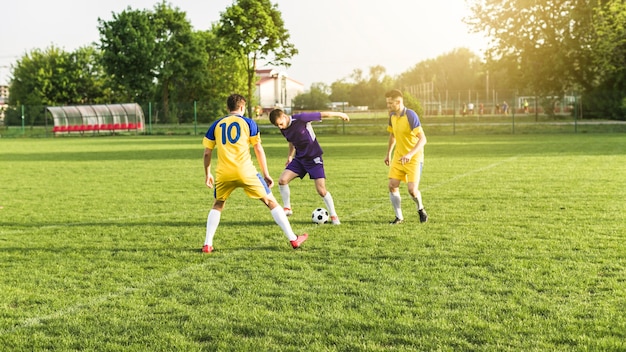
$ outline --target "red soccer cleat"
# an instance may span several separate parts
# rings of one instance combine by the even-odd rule
[[[308,234],[307,233],[303,233],[303,234],[299,236],[298,235],[296,240],[290,241],[291,244],[294,249],[296,249],[300,247],[302,243],[303,243],[307,240],[308,236]]]
[[[211,253],[213,250],[214,249],[213,246],[205,245],[204,245],[202,249],[202,252],[205,253]]]

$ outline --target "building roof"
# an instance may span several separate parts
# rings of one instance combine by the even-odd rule
[[[273,81],[279,79],[279,77],[273,76],[269,77],[262,77],[258,80],[256,84],[257,86],[265,84],[265,83]],[[303,84],[302,83],[287,76],[284,76],[286,80],[303,86]]]

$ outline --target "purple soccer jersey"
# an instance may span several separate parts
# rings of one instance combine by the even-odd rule
[[[292,115],[290,124],[286,129],[282,129],[281,132],[287,140],[289,142],[293,144],[296,150],[295,158],[299,159],[310,160],[319,157],[324,153],[316,138],[315,133],[311,125],[311,121],[321,121],[322,117],[320,112],[313,112],[311,113],[304,113]]]

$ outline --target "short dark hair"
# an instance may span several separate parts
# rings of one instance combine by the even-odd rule
[[[238,109],[241,105],[245,105],[246,103],[246,98],[239,94],[231,94],[227,99],[227,106],[230,112]]]
[[[280,117],[285,112],[281,109],[275,109],[270,112],[269,117],[270,122],[275,125],[276,119]]]
[[[399,98],[397,97],[403,98],[403,93],[398,89],[394,89],[389,91],[385,94],[386,99],[387,98]]]

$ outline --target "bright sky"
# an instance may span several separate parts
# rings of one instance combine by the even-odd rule
[[[307,89],[316,81],[328,84],[351,75],[356,68],[367,74],[371,66],[382,65],[388,74],[394,76],[410,69],[417,63],[449,52],[456,48],[466,47],[480,55],[487,44],[481,36],[468,33],[468,27],[461,21],[468,13],[465,0],[441,0],[431,1],[409,0],[271,0],[277,4],[293,43],[300,53],[292,59],[292,66],[286,70],[288,76],[304,84]],[[45,49],[53,45],[68,51],[99,41],[98,18],[108,21],[112,19],[112,13],[120,13],[129,6],[133,9],[151,9],[161,0],[110,0],[98,1],[76,0],[20,0],[16,1],[4,1],[1,7],[0,27],[4,33],[0,42],[0,84],[7,83],[11,65],[26,53],[34,49]],[[232,4],[232,0],[170,0],[169,4],[185,12],[195,30],[205,30],[219,20],[220,13]]]

